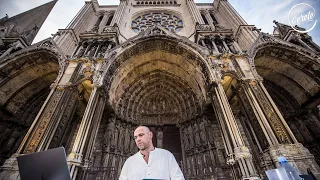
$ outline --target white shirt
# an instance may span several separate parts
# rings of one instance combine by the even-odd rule
[[[173,180],[185,180],[181,170],[176,161],[172,153],[168,151],[163,149],[155,148],[155,150],[150,152],[149,156],[148,163],[143,159],[143,156],[140,151],[135,154],[127,159],[122,169],[119,180],[135,180],[150,179]]]

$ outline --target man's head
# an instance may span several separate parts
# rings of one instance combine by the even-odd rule
[[[144,126],[140,126],[136,128],[134,132],[134,136],[135,142],[137,146],[140,150],[145,150],[149,148],[151,146],[153,146],[152,141],[153,134],[152,133],[148,127]]]

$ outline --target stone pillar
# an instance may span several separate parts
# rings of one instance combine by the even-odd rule
[[[314,49],[313,49],[305,42],[301,39],[301,36],[296,36],[295,38],[299,43],[300,41],[301,45],[308,49],[312,51],[314,51]]]
[[[240,47],[236,41],[235,40],[234,38],[233,40],[233,44],[234,46],[241,55],[243,53]]]
[[[99,127],[102,117],[103,114],[106,101],[106,97],[100,94],[100,91],[99,94],[99,98],[97,104],[97,108],[96,106],[95,111],[93,117],[92,124],[89,131],[90,133],[88,138],[89,140],[87,144],[85,146],[83,155],[84,165],[82,166],[86,167],[88,166],[91,159],[92,154],[94,147],[95,142],[99,128]]]
[[[84,166],[88,165],[88,161],[91,155],[92,150],[94,142],[98,129],[102,114],[104,109],[105,99],[101,92],[97,89],[99,88],[95,86],[92,91],[84,114],[81,123],[71,152],[67,157],[71,178],[75,180],[80,166],[82,166],[84,160]]]
[[[211,36],[210,39],[212,44],[214,48],[216,53],[219,53],[219,51],[214,41],[215,37],[213,36]]]
[[[230,53],[229,47],[227,45],[225,41],[225,37],[223,36],[221,36],[222,41],[223,45],[228,53],[229,51]]]
[[[204,13],[205,16],[208,22],[208,23],[210,26],[213,32],[214,30],[215,32],[215,24],[214,26],[213,21],[208,10],[205,10]]]
[[[320,177],[320,167],[316,162],[313,155],[301,144],[297,141],[294,135],[278,109],[265,88],[261,80],[246,80],[242,83],[242,87],[250,103],[261,126],[264,131],[264,134],[268,141],[269,145],[268,151],[263,152],[263,156],[267,159],[271,158],[274,163],[278,165],[277,157],[281,156],[285,156],[292,165],[298,169],[301,174],[307,174],[307,168],[310,168],[316,177]]]
[[[11,51],[16,47],[12,46],[4,52],[0,57],[0,58],[4,58],[6,56],[11,53]]]
[[[218,117],[216,117],[220,120],[220,124],[223,132],[223,137],[230,136],[231,140],[235,158],[236,162],[238,162],[242,174],[242,178],[251,179],[259,179],[256,173],[256,171],[252,161],[252,156],[248,149],[245,145],[234,116],[227,98],[222,86],[223,85],[219,82],[215,84],[212,90],[213,92],[212,100],[214,103],[215,111]],[[230,152],[230,145],[227,145],[227,150],[228,148]],[[233,163],[230,160],[229,163]]]
[[[122,19],[122,17],[124,14],[125,10],[127,6],[128,0],[120,0],[120,3],[115,13],[111,23],[110,25],[113,26],[116,24],[118,24],[119,25]]]
[[[200,24],[204,24],[204,22],[199,11],[196,6],[194,0],[187,0],[187,5],[196,24],[198,22]]]
[[[280,143],[285,144],[297,143],[297,141],[283,117],[272,100],[270,96],[264,87],[262,83],[255,80],[246,80],[243,84],[244,90],[247,95],[249,100],[251,100],[254,107],[252,108],[256,109],[260,117],[259,117],[262,121],[268,134],[265,135],[270,139],[272,145]]]
[[[104,14],[104,16],[99,26],[99,28],[98,32],[101,33],[106,25],[107,22],[109,18],[112,13],[110,11],[106,11]]]

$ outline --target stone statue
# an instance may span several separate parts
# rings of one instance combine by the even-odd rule
[[[97,56],[99,58],[103,58],[108,48],[108,43],[103,43],[103,44],[100,49]]]
[[[201,143],[206,143],[207,142],[206,131],[205,125],[203,120],[199,120],[198,122],[200,127],[199,132],[200,130],[200,135]]]
[[[119,123],[119,140],[117,141],[118,143],[118,149],[119,151],[123,151],[124,137],[124,129],[123,124]]]
[[[194,145],[194,138],[193,134],[192,125],[189,125],[188,128],[188,138],[190,143],[190,147],[191,149]]]
[[[292,122],[288,122],[288,124],[292,132],[300,144],[301,143],[305,143],[305,141],[303,137],[300,133],[298,129],[294,123]]]
[[[199,129],[197,123],[198,122],[194,122],[193,126],[194,128],[194,135],[195,143],[196,145],[200,145],[201,141],[200,140]]]
[[[110,146],[114,147],[115,145],[114,133],[115,127],[115,119],[113,118],[111,118],[109,123],[107,127],[107,129],[104,136],[104,143],[106,146]]]
[[[202,120],[203,124],[204,128],[205,126],[205,130],[207,137],[207,139],[210,143],[214,143],[214,137],[212,124],[209,122],[208,123],[207,117],[204,116]]]
[[[184,146],[186,150],[190,148],[189,145],[188,135],[188,131],[187,127],[183,127],[183,132],[182,137],[184,141],[182,142],[184,142]]]
[[[301,133],[305,140],[309,143],[313,141],[314,141],[313,138],[310,133],[308,129],[304,123],[302,122],[304,121],[299,120],[298,122],[299,126],[298,127]]]
[[[131,138],[129,131],[130,126],[129,125],[125,125],[125,132],[124,147],[124,151],[125,153],[129,152],[130,142],[130,136]]]
[[[119,143],[119,139],[120,129],[119,125],[120,127],[120,123],[118,122],[115,123],[114,135],[115,137],[114,136],[115,146],[114,146],[117,150]]]
[[[131,129],[130,134],[131,134],[130,138],[131,136],[130,141],[130,151],[131,153],[135,153],[137,148],[136,149],[135,141],[133,137],[134,130],[134,126],[131,126]]]
[[[88,45],[88,43],[87,42],[83,42],[82,46],[81,46],[79,51],[76,56],[78,58],[82,57],[83,56],[86,49]]]
[[[88,56],[91,57],[93,57],[96,51],[97,47],[97,45],[93,45],[90,49],[89,53],[88,51]]]
[[[160,126],[157,130],[157,146],[158,148],[162,148],[163,146],[163,132],[161,127]]]

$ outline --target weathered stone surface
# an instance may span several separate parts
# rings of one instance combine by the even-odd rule
[[[173,152],[187,179],[255,179],[264,178],[266,170],[274,168],[277,156],[285,156],[302,173],[306,174],[308,167],[316,177],[320,177],[320,139],[319,92],[320,88],[319,59],[319,48],[307,34],[299,34],[286,25],[276,22],[275,35],[269,35],[246,23],[232,8],[228,1],[216,0],[211,4],[196,4],[191,0],[172,1],[162,0],[141,1],[122,0],[118,6],[100,6],[96,0],[85,2],[81,11],[65,29],[61,29],[50,38],[30,46],[18,36],[12,39],[0,33],[0,144],[0,162],[4,163],[0,170],[0,179],[19,179],[16,158],[20,153],[31,153],[61,146],[65,147],[72,177],[82,179],[117,179],[126,159],[138,151],[133,135],[136,126],[141,125],[149,126],[153,134],[153,142],[155,146],[164,148]],[[0,32],[10,32],[9,28],[3,28],[0,22]]]

